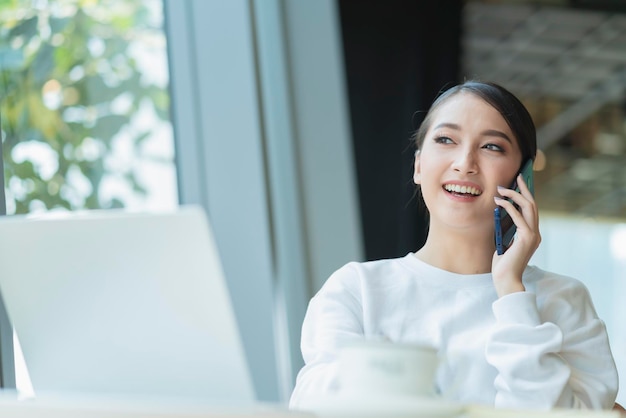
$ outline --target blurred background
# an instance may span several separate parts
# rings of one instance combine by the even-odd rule
[[[605,320],[620,373],[626,373],[626,330],[621,297],[626,291],[626,0],[479,1],[351,0],[1,0],[0,5],[0,122],[2,141],[0,213],[13,214],[90,209],[162,210],[193,202],[205,207],[213,224],[258,395],[263,400],[287,400],[301,362],[298,333],[308,300],[334,270],[349,261],[402,256],[423,244],[426,223],[414,195],[412,134],[440,89],[467,79],[496,81],[519,96],[531,112],[538,129],[539,152],[535,167],[535,190],[540,209],[543,241],[532,262],[538,266],[581,279],[589,288],[600,316]],[[18,342],[4,313],[0,319],[2,386],[28,387],[27,371],[19,356]]]

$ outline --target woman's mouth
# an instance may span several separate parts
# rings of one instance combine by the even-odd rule
[[[457,196],[469,197],[478,196],[482,194],[482,190],[479,189],[473,186],[454,184],[446,184],[442,187],[448,192]]]

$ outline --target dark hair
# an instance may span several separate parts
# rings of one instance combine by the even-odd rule
[[[515,137],[522,154],[522,159],[521,163],[525,162],[528,158],[535,159],[537,150],[536,129],[533,121],[528,111],[518,98],[502,86],[489,82],[482,82],[470,80],[443,91],[434,101],[415,135],[415,141],[418,151],[423,144],[427,132],[432,122],[432,116],[438,108],[450,98],[462,92],[473,94],[479,97],[491,105],[500,113],[507,123]]]

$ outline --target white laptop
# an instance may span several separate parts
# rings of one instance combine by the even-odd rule
[[[202,208],[190,206],[167,212],[135,213],[118,210],[46,214],[34,217],[20,215],[0,217],[0,289],[10,318],[18,335],[35,394],[40,392],[181,397],[240,404],[253,402],[255,397],[239,333],[212,232]]]

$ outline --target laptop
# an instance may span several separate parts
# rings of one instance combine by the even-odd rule
[[[39,393],[63,393],[199,399],[236,404],[251,404],[256,398],[214,237],[203,209],[194,205],[170,211],[143,213],[120,210],[99,210],[0,217],[0,292],[21,345],[35,395]]]

